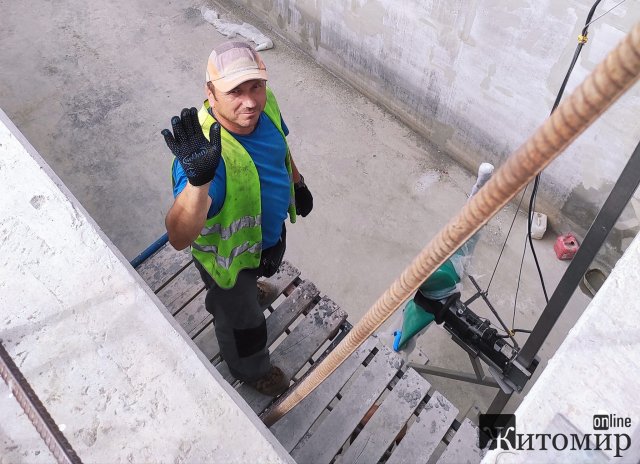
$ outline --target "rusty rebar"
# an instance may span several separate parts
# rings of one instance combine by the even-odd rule
[[[59,464],[81,464],[81,461],[52,418],[27,381],[13,361],[0,341],[0,376],[9,387],[13,395]]]

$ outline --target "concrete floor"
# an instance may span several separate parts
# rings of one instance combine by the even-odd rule
[[[3,17],[0,27],[0,105],[124,254],[131,259],[164,232],[164,217],[172,201],[169,171],[172,158],[159,133],[184,106],[199,106],[203,98],[204,65],[211,48],[225,39],[201,17],[198,4],[183,0],[156,2],[147,0],[88,3],[77,0],[34,4],[0,0]],[[271,83],[291,132],[289,138],[294,158],[315,197],[314,212],[289,229],[287,258],[348,312],[354,324],[464,201],[475,178],[388,112],[367,99],[267,30],[276,47],[263,53]],[[504,319],[510,322],[525,231],[524,214],[519,214],[489,294]],[[516,207],[510,205],[492,220],[477,248],[473,273],[486,287]],[[516,312],[516,327],[531,329],[545,303],[531,258],[525,260]],[[420,339],[420,346],[435,365],[471,370],[465,353],[437,326]],[[484,409],[496,390],[435,378],[431,382],[463,410],[475,403]],[[541,353],[544,361],[551,355],[589,300],[578,290]],[[550,295],[568,264],[556,260],[552,247],[554,238],[551,233],[537,247]],[[227,19],[265,27],[256,18],[228,3],[209,3]],[[520,399],[515,398],[508,408],[513,409]]]

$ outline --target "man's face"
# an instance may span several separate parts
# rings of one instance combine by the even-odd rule
[[[249,134],[254,130],[260,115],[264,109],[266,102],[266,81],[255,79],[243,83],[228,92],[222,92],[216,89],[215,94],[207,87],[207,95],[215,116],[218,121],[226,129],[232,132],[243,135]]]

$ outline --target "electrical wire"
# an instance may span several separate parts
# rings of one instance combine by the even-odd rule
[[[627,0],[622,0],[611,8],[603,13],[599,16],[592,20],[584,26],[587,27],[594,23],[601,18],[612,11],[626,1]]]
[[[511,324],[512,330],[515,325],[515,321],[517,302],[520,284],[521,282],[521,276],[524,258],[525,256],[527,245],[527,241],[525,240],[520,266],[518,277],[516,290],[514,300],[513,312],[512,325]]]
[[[626,0],[623,0],[605,13],[594,20],[592,20],[595,11],[601,0],[596,0],[590,10],[585,21],[585,24],[578,39],[578,43],[569,67],[566,73],[551,110],[550,114],[553,114],[560,102],[571,74],[579,56],[583,46],[587,42],[589,25],[614,9]],[[545,283],[534,246],[531,234],[531,229],[535,212],[535,204],[538,188],[540,181],[540,173],[535,178],[529,204],[527,224],[527,238],[534,260],[541,284],[546,303],[550,302],[549,301]],[[523,250],[523,256],[520,267],[519,276],[521,275],[524,256],[526,249],[526,245]],[[515,317],[515,305],[517,301],[517,291],[516,293],[514,307],[514,319]]]
[[[511,333],[519,332],[528,333],[532,331],[521,329],[514,329],[518,295],[522,271],[528,241],[535,264],[546,303],[548,304],[549,299],[542,272],[534,246],[531,233],[532,226],[535,213],[535,206],[538,190],[540,183],[540,174],[538,174],[533,181],[533,187],[529,201],[527,219],[527,234],[521,260],[518,276],[517,286],[514,301]],[[561,100],[571,74],[579,56],[582,48],[588,39],[588,30],[589,26],[609,13],[627,0],[622,0],[611,8],[594,19],[593,16],[597,7],[601,2],[601,0],[596,0],[589,11],[575,50],[572,59],[556,97],[550,113],[551,114],[555,111]],[[513,219],[504,242],[485,292],[487,295],[499,264],[513,226],[527,189],[528,185],[524,190]]]
[[[514,224],[517,217],[517,214],[519,210],[526,193],[528,186],[523,190],[523,192],[517,207],[512,221],[509,228],[495,266],[484,294],[488,294],[491,284],[495,275],[503,253],[510,235],[512,229]]]
[[[544,279],[538,259],[533,244],[531,232],[533,222],[533,218],[535,214],[535,204],[538,188],[540,181],[540,173],[535,178],[531,196],[529,202],[527,222],[527,237],[534,260],[541,284],[546,303],[548,303],[549,300]],[[524,254],[526,251],[526,245],[523,250],[523,256],[521,262],[519,274],[521,274],[524,258]],[[517,293],[516,295],[516,301],[517,299]],[[514,311],[515,313],[515,306]]]

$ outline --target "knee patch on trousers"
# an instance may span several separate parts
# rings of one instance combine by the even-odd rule
[[[243,329],[233,329],[236,347],[239,357],[241,358],[250,356],[259,352],[266,347],[267,339],[266,321],[263,321],[258,327]]]

